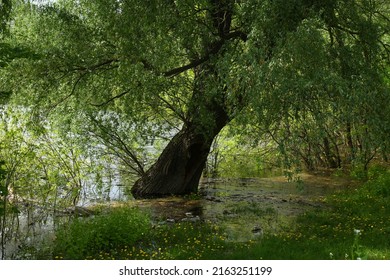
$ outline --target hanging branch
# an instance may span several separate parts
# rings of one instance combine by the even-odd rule
[[[143,164],[138,158],[135,152],[131,150],[128,146],[122,139],[115,131],[113,132],[108,129],[97,120],[93,117],[91,117],[92,122],[105,134],[109,136],[109,139],[112,139],[118,143],[108,140],[103,136],[96,133],[92,131],[93,134],[104,142],[108,142],[115,154],[121,159],[133,170],[139,175],[141,176],[145,173]],[[136,166],[126,159],[123,158],[123,156],[119,156],[119,152],[115,149],[118,148],[125,152],[129,156],[131,160]],[[119,148],[118,146],[119,143]]]
[[[213,43],[210,49],[204,56],[197,59],[193,60],[189,63],[163,72],[159,71],[153,67],[150,63],[143,59],[140,60],[145,69],[150,71],[159,76],[172,77],[176,76],[188,70],[195,68],[200,65],[208,61],[211,57],[219,52],[227,40],[235,39],[237,38],[243,41],[247,41],[247,35],[243,32],[238,30],[225,34],[220,34],[221,38],[218,42]],[[56,104],[54,107],[61,103],[67,99],[74,94],[77,84],[88,74],[98,70],[104,69],[109,70],[117,68],[114,64],[120,62],[120,58],[111,58],[90,66],[76,66],[68,70],[71,71],[78,71],[82,73],[77,81],[76,81],[71,93]],[[131,89],[128,89],[110,98],[105,101],[98,104],[90,104],[97,107],[102,107],[107,105],[113,101],[122,97],[129,93]],[[141,86],[140,82],[136,86]]]
[[[108,104],[116,99],[118,99],[130,92],[130,90],[127,90],[123,92],[103,102],[98,104],[90,104],[97,107],[102,107],[108,105]]]

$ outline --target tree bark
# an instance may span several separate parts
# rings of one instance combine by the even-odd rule
[[[215,65],[211,63],[207,63],[194,69],[194,77],[193,93],[186,116],[186,121],[180,132],[175,135],[165,148],[155,164],[135,183],[132,189],[132,193],[135,198],[161,197],[171,195],[183,195],[193,193],[197,191],[200,178],[204,169],[210,149],[214,139],[222,129],[230,120],[224,99],[226,92],[226,87],[218,85],[218,76],[215,70]],[[210,81],[217,89],[210,92]]]
[[[199,182],[207,159],[213,139],[223,127],[216,127],[211,135],[206,135],[198,131],[197,127],[184,126],[180,132],[174,136],[163,151],[157,161],[134,185],[132,189],[132,193],[135,198],[140,198],[161,197],[171,195],[181,195],[193,193],[197,191]]]
[[[204,93],[203,83],[199,82],[196,86],[192,100],[194,104],[188,111],[188,121],[183,127],[180,132],[175,135],[165,148],[155,164],[135,183],[132,189],[132,193],[135,198],[161,197],[171,195],[181,195],[193,193],[197,191],[200,178],[204,169],[209,152],[214,139],[225,125],[230,121],[230,119],[224,104],[219,102],[221,95],[224,95],[224,90],[220,91],[216,98],[208,99]],[[207,115],[206,121],[211,116],[211,121],[205,122],[205,115]],[[199,110],[199,106],[202,106],[202,110]],[[195,79],[202,79],[201,77]]]
[[[323,140],[324,148],[324,152],[326,160],[328,166],[326,167],[333,168],[338,168],[338,165],[335,159],[335,156],[331,149],[330,142],[328,137],[324,137]]]

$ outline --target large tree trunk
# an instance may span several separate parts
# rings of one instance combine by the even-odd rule
[[[197,191],[200,178],[202,174],[213,140],[230,119],[223,104],[218,103],[217,99],[210,100],[205,104],[204,95],[195,90],[194,99],[198,103],[200,98],[203,102],[202,106],[206,111],[201,110],[205,114],[212,117],[212,121],[204,123],[204,119],[199,113],[196,105],[189,112],[189,122],[187,122],[179,133],[175,135],[165,148],[155,164],[135,183],[132,189],[132,193],[135,198],[160,197],[170,195],[180,195],[192,193]]]
[[[135,198],[160,197],[170,195],[180,195],[192,193],[198,191],[198,184],[208,156],[212,142],[214,138],[222,127],[216,128],[211,135],[206,135],[194,128],[185,126],[168,144],[154,165],[147,171],[145,175],[136,182],[132,189],[132,193]]]
[[[181,195],[196,192],[213,140],[230,119],[225,102],[227,89],[221,80],[216,69],[216,64],[218,57],[223,55],[224,50],[222,47],[229,36],[231,20],[233,1],[219,2],[221,1],[210,0],[210,17],[216,32],[219,34],[220,40],[204,40],[204,53],[209,53],[208,60],[193,68],[194,74],[193,93],[189,104],[185,122],[182,129],[168,144],[156,162],[133,186],[132,193],[135,198],[156,197],[171,195]]]
[[[132,189],[132,193],[135,198],[158,197],[170,195],[180,195],[192,193],[197,191],[200,178],[204,169],[209,152],[214,139],[225,125],[231,120],[223,101],[226,92],[226,88],[217,86],[218,90],[211,95],[207,93],[209,78],[216,75],[212,65],[208,64],[197,68],[195,72],[195,79],[192,99],[187,114],[187,120],[180,132],[174,136],[165,148],[155,164],[135,183]]]

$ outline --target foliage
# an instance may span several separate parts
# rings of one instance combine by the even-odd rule
[[[75,219],[70,223],[57,230],[53,253],[55,258],[74,259],[96,258],[103,252],[115,253],[117,250],[125,245],[132,246],[143,239],[148,233],[150,229],[150,221],[147,215],[136,209],[121,207],[109,210],[109,213],[103,213],[97,216],[86,219]]]
[[[4,210],[6,201],[4,198],[6,197],[8,193],[8,188],[7,190],[5,179],[6,177],[6,173],[3,167],[4,161],[1,161],[0,159],[0,215],[1,217],[4,213]]]
[[[40,108],[39,118],[44,118],[55,108],[57,121],[70,121],[82,111],[99,122],[91,126],[93,134],[97,136],[126,162],[130,169],[141,169],[138,148],[148,141],[170,138],[176,129],[192,119],[192,110],[196,107],[198,123],[212,123],[213,115],[207,112],[207,100],[216,99],[226,107],[230,118],[244,126],[248,125],[257,139],[267,142],[272,138],[288,158],[301,158],[308,169],[323,166],[337,168],[350,164],[361,165],[366,169],[372,158],[389,153],[388,107],[389,102],[388,5],[382,1],[330,1],[323,3],[316,1],[291,1],[287,4],[282,1],[247,1],[228,4],[232,6],[231,32],[225,36],[213,31],[217,25],[213,18],[211,1],[185,1],[163,5],[156,0],[146,4],[142,1],[76,1],[68,0],[44,5],[20,4],[14,7],[14,25],[11,30],[13,37],[5,43],[21,49],[34,49],[35,57],[22,56],[12,60],[2,79],[3,92],[14,92],[13,102]],[[202,62],[216,65],[218,81],[204,80],[207,85],[206,97],[196,99],[193,93],[197,68]],[[131,133],[118,132],[98,115],[114,119],[115,123],[129,123]],[[227,87],[224,93],[217,93],[221,83]],[[125,147],[113,135],[127,141]],[[147,168],[155,157],[148,157]],[[126,147],[130,148],[131,154],[122,151]],[[222,44],[221,51],[213,51]]]
[[[214,141],[211,151],[209,155],[205,171],[203,176],[210,177],[235,178],[262,177],[266,177],[280,173],[278,169],[282,167],[276,145],[271,140],[264,138],[260,141],[249,134],[244,133],[242,134],[231,132],[235,130],[234,125],[229,125],[226,129],[222,131]]]
[[[0,156],[4,159],[4,168],[9,178],[8,183],[9,191],[12,192],[14,202],[29,202],[45,208],[53,210],[77,204],[83,198],[83,194],[88,193],[89,199],[93,199],[91,191],[98,193],[107,187],[107,181],[111,179],[111,158],[104,153],[94,142],[89,139],[85,143],[83,138],[75,136],[71,130],[63,131],[64,127],[58,128],[54,124],[38,125],[30,119],[29,109],[6,106],[1,109],[0,124],[1,130],[0,134],[1,144]]]
[[[388,29],[388,6],[379,1],[371,1],[368,7],[358,1],[352,3],[351,1],[341,2],[330,1],[329,5],[325,4],[321,15],[305,18],[295,31],[283,30],[287,35],[273,51],[274,59],[263,65],[262,70],[255,74],[262,77],[261,81],[267,92],[259,96],[257,92],[253,93],[253,107],[251,112],[258,114],[257,122],[265,122],[266,126],[259,129],[259,133],[268,133],[278,142],[283,152],[291,158],[301,158],[309,170],[317,166],[336,167],[345,166],[352,162],[365,168],[370,160],[379,153],[389,154],[387,141],[389,132],[388,123],[379,120],[389,119],[389,85],[386,71],[389,61],[387,48],[380,48],[387,44],[388,35],[381,37]],[[282,16],[283,11],[294,8],[286,4],[276,16]],[[373,100],[378,100],[381,106],[374,105]],[[275,5],[282,5],[280,1],[274,1]],[[350,26],[341,27],[349,21]],[[381,14],[376,18],[376,12]],[[259,30],[259,36],[264,36]],[[379,12],[383,8],[383,14]]]
[[[1,0],[0,5],[0,38],[6,32],[8,28],[7,27],[11,12],[12,6],[12,0]]]
[[[370,195],[381,198],[386,199],[390,196],[390,176],[389,171],[380,171],[376,170],[376,171],[372,172],[374,171],[369,172],[370,177],[371,177],[369,181],[365,184],[365,189],[361,190],[362,194],[364,194],[368,197],[370,197]],[[374,172],[375,176],[372,176]]]
[[[263,1],[163,1],[119,0],[62,0],[39,4],[35,1],[11,1],[2,0],[0,8],[0,102],[1,106],[0,155],[8,179],[5,187],[1,186],[2,195],[10,193],[14,202],[31,201],[49,209],[77,204],[85,188],[92,185],[102,189],[110,181],[113,167],[132,182],[138,177],[143,177],[174,134],[190,124],[195,124],[197,133],[211,136],[218,117],[225,116],[230,132],[223,131],[216,140],[208,164],[209,175],[235,177],[259,176],[267,166],[282,166],[289,172],[302,166],[311,171],[319,167],[349,169],[355,178],[372,180],[359,193],[368,200],[358,200],[364,206],[375,194],[380,205],[388,196],[388,176],[369,168],[372,162],[388,161],[390,149],[389,4],[382,0],[335,1],[283,0]],[[267,237],[263,244],[283,244],[285,238],[292,247],[301,248],[288,235],[283,237]],[[345,222],[346,216],[335,211],[332,223],[339,220],[342,225],[355,226]],[[326,227],[322,233],[310,228],[308,232],[318,236],[335,233]],[[323,239],[313,238],[308,244],[318,250]],[[367,242],[366,227],[357,223],[363,234],[359,242]],[[166,257],[185,256],[184,252],[172,245],[176,252]],[[314,224],[323,218],[325,214],[313,215]],[[347,228],[342,238],[348,238],[352,228]],[[357,205],[350,205],[353,210],[357,211]],[[340,252],[348,247],[344,243]]]
[[[109,210],[109,212],[87,219],[77,219],[57,232],[55,241],[53,254],[55,259],[194,259],[207,258],[207,253],[217,250],[222,250],[225,244],[224,241],[225,238],[216,227],[208,224],[195,224],[188,222],[179,223],[172,225],[153,225],[147,215],[139,209],[133,208],[129,208],[125,206]]]

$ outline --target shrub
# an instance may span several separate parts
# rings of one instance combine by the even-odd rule
[[[383,172],[378,172],[373,179],[366,183],[366,187],[370,189],[371,193],[378,196],[383,197],[389,197],[390,195],[390,173],[389,171],[385,172],[381,171]]]
[[[363,164],[357,164],[353,166],[350,172],[350,176],[354,179],[363,181],[367,180],[367,171],[364,166]]]
[[[379,177],[383,175],[387,172],[387,167],[386,167],[382,165],[373,165],[368,169],[368,173],[367,176],[369,180],[374,180]]]

